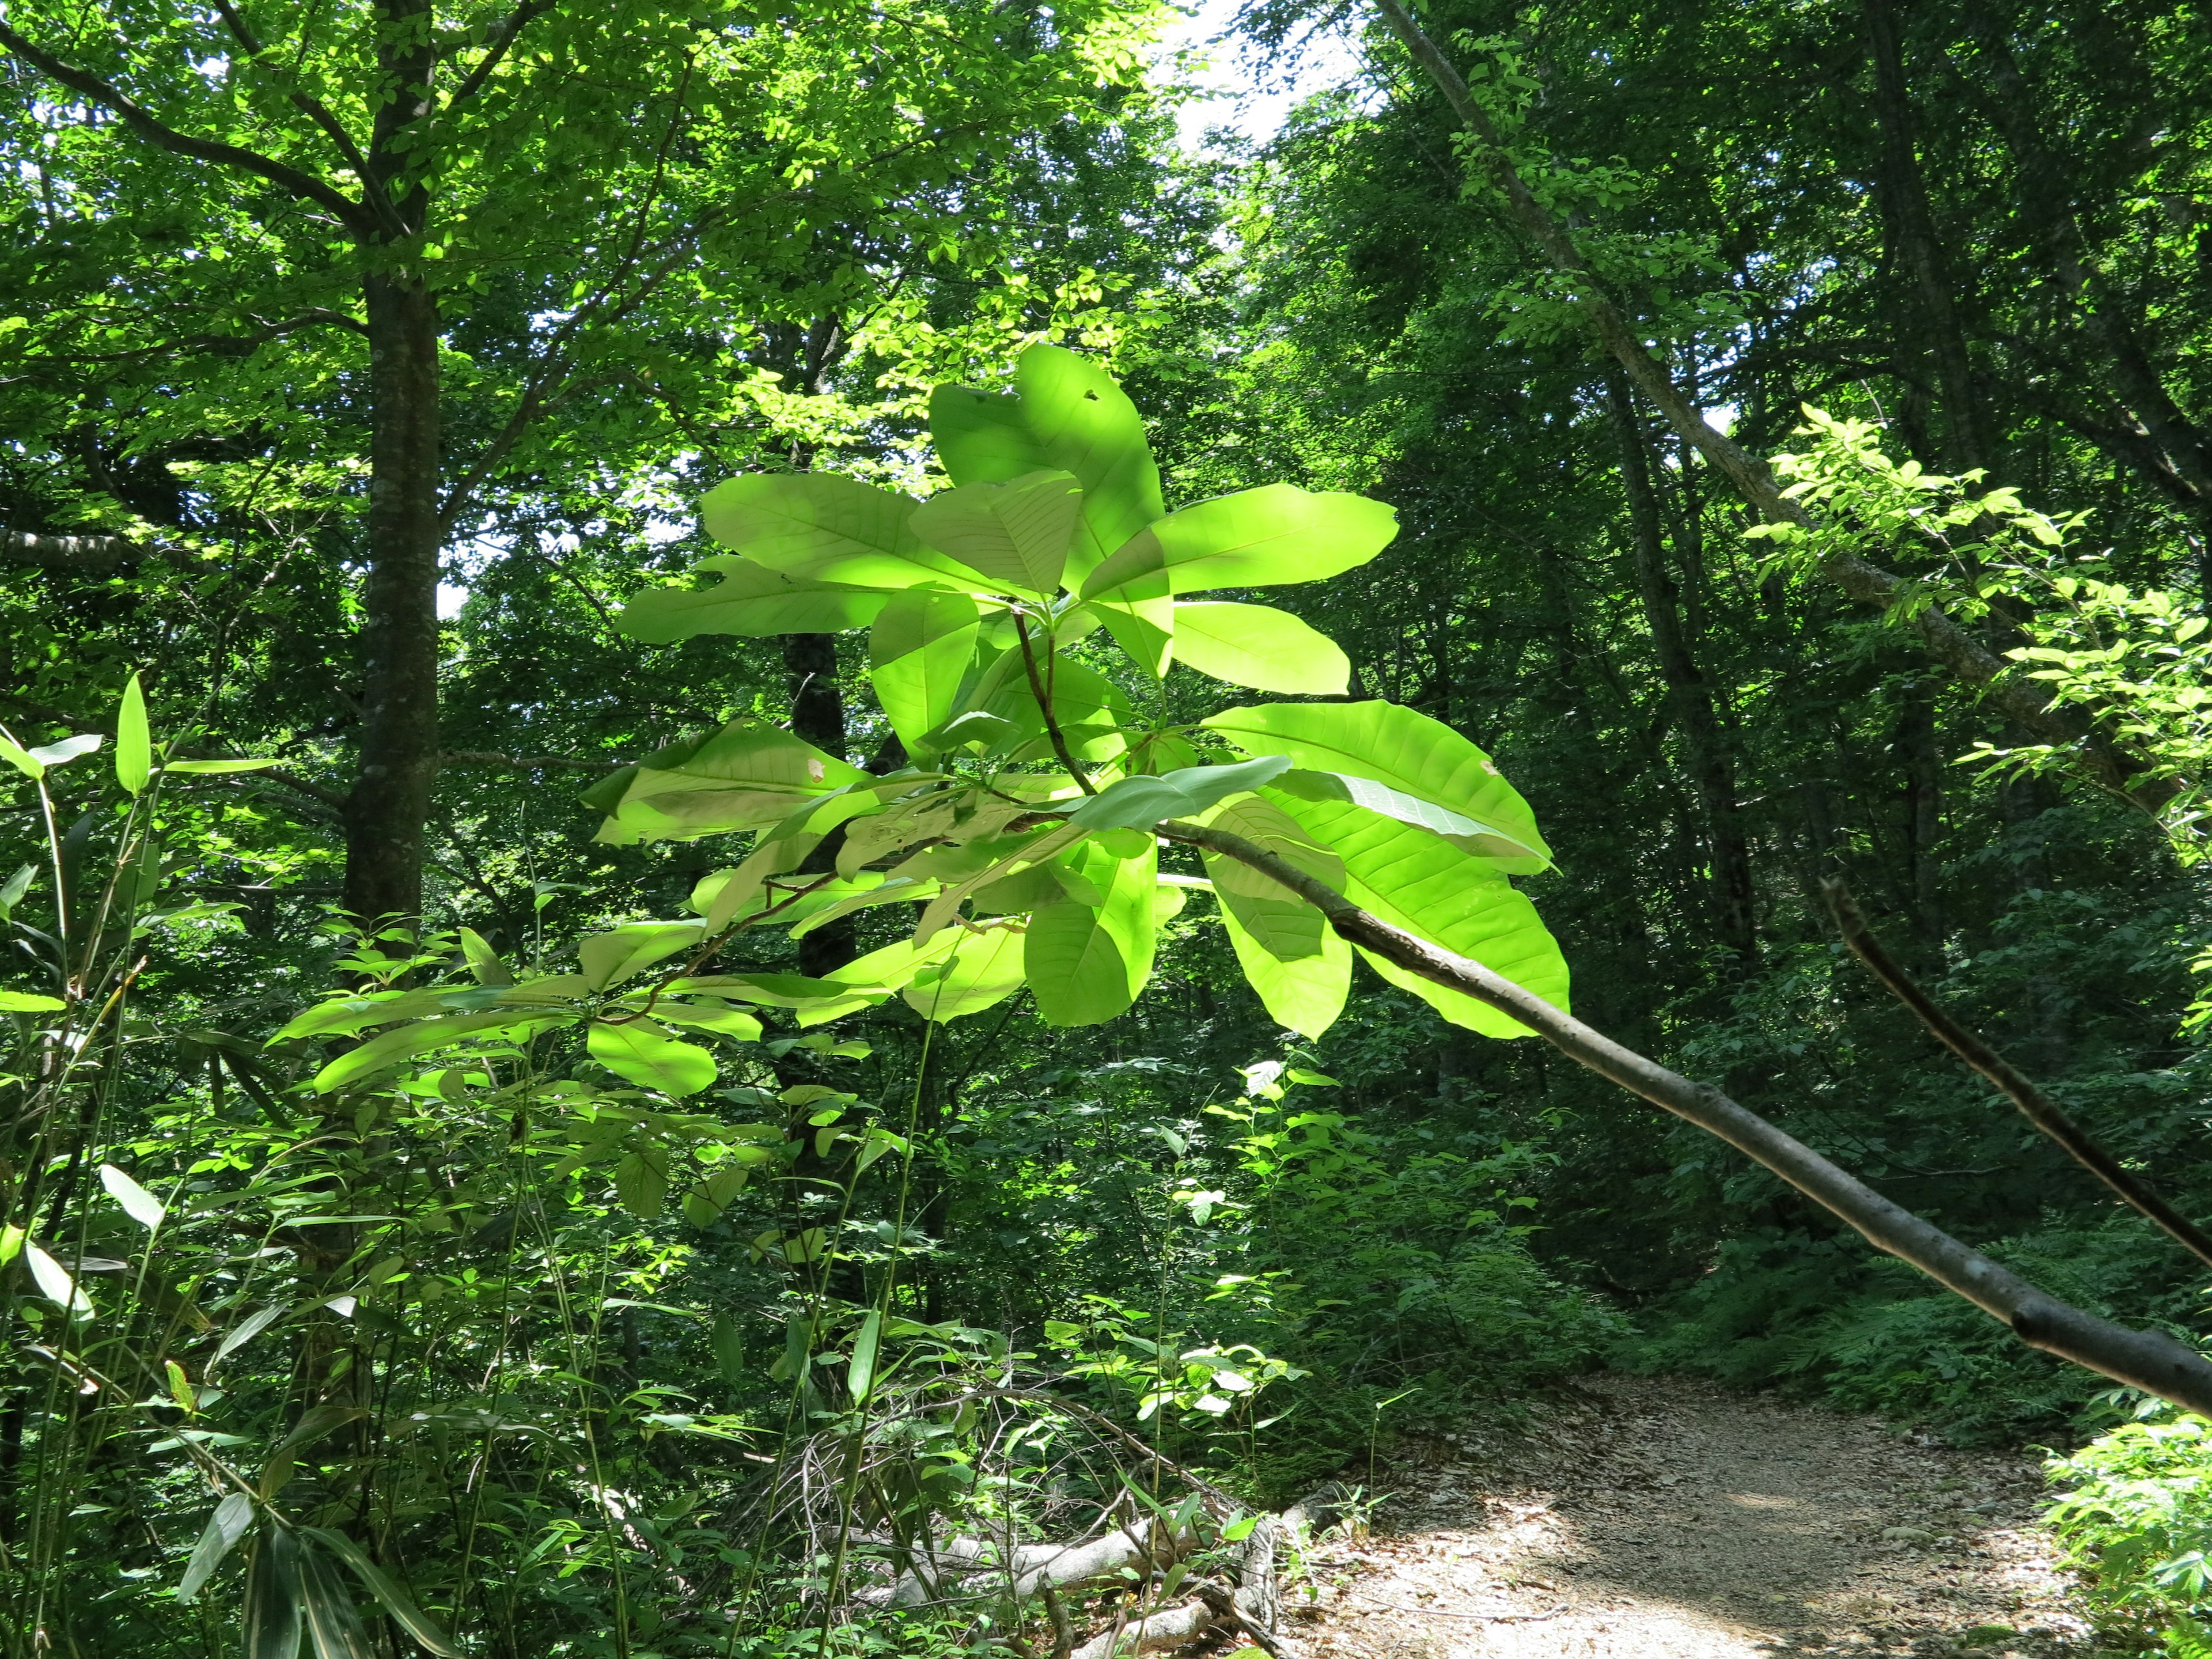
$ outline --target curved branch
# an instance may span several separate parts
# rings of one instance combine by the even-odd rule
[[[358,236],[373,234],[375,221],[365,209],[326,183],[273,158],[241,147],[181,133],[158,120],[116,87],[48,53],[4,22],[0,21],[0,45],[57,82],[113,112],[140,137],[174,153],[255,173],[296,196],[326,208]]]
[[[2212,1266],[2212,1237],[2140,1182],[2052,1101],[1992,1048],[1954,1020],[1880,945],[1843,882],[1829,878],[1821,885],[1844,943],[1875,976],[1946,1047],[2005,1095],[2035,1127],[2053,1140],[2121,1199],[2207,1264]]]
[[[1522,1023],[1566,1055],[1624,1088],[1725,1140],[1852,1227],[1876,1248],[1909,1264],[2008,1326],[2024,1343],[2200,1413],[2212,1412],[2212,1363],[2162,1332],[2131,1330],[2060,1301],[1887,1199],[1710,1085],[1692,1081],[1618,1043],[1479,963],[1454,954],[1382,921],[1278,855],[1239,836],[1172,819],[1154,825],[1155,834],[1233,858],[1262,872],[1321,910],[1339,934],[1401,969],[1481,1001]]]

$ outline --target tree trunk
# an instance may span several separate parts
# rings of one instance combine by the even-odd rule
[[[443,536],[439,511],[441,464],[437,315],[434,299],[417,278],[377,275],[365,283],[370,348],[374,426],[368,526],[370,565],[362,595],[362,655],[366,683],[357,777],[346,806],[347,861],[343,903],[363,924],[394,915],[411,924],[421,918],[424,834],[439,754],[437,588]]]
[[[1716,933],[1742,969],[1753,964],[1757,951],[1754,896],[1747,842],[1735,800],[1735,785],[1710,680],[1694,659],[1680,617],[1679,589],[1666,565],[1659,502],[1650,474],[1645,437],[1624,377],[1618,370],[1607,370],[1606,386],[1608,410],[1620,452],[1622,477],[1628,501],[1635,568],[1644,611],[1705,823]]]
[[[1952,279],[1936,228],[1914,136],[1914,124],[1892,0],[1863,0],[1873,70],[1881,155],[1881,182],[1899,257],[1912,288],[1924,343],[1936,367],[1946,426],[1943,453],[1954,471],[1987,467],[1990,464],[1984,419],[1955,304]]]

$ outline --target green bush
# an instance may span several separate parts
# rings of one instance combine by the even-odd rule
[[[2156,1418],[2121,1425],[2073,1455],[2050,1460],[2045,1471],[2063,1490],[2047,1516],[2066,1548],[2069,1565],[2082,1575],[2108,1635],[2156,1646],[2174,1659],[2199,1659],[2212,1650],[2205,1624],[2212,1616],[2212,1425],[2197,1415],[2161,1412]]]

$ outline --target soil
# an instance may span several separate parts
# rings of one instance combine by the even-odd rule
[[[1382,1500],[1364,1537],[1342,1526],[1314,1547],[1308,1579],[1285,1595],[1285,1631],[1316,1659],[1753,1659],[1759,1656],[1912,1656],[1914,1659],[2086,1659],[2097,1651],[2034,1513],[2045,1491],[2033,1454],[1960,1451],[1878,1424],[1680,1378],[1590,1379],[1521,1433],[1462,1434],[1422,1443],[1377,1474]]]

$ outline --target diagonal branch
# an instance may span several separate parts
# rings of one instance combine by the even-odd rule
[[[368,211],[325,181],[256,151],[218,141],[196,137],[176,131],[155,118],[116,87],[48,53],[4,22],[0,21],[0,45],[59,83],[116,114],[138,137],[173,153],[257,174],[294,195],[326,208],[358,237],[372,234],[375,222]]]
[[[2058,1300],[1882,1195],[1710,1085],[1692,1081],[1608,1038],[1480,963],[1439,948],[1373,915],[1308,873],[1243,837],[1179,819],[1153,825],[1158,836],[1212,850],[1258,870],[1319,909],[1340,935],[1400,968],[1508,1013],[1580,1065],[1726,1141],[1849,1224],[1878,1249],[1904,1261],[2009,1327],[2022,1342],[2200,1413],[2212,1410],[2212,1363],[2162,1332],[2131,1330]]]
[[[473,96],[486,83],[527,23],[552,9],[555,0],[525,0],[511,15],[474,68],[459,83],[446,101],[446,108],[451,110]]]
[[[1843,882],[1831,878],[1822,882],[1823,890],[1844,943],[1875,976],[1950,1050],[2004,1094],[2029,1121],[2100,1179],[2120,1198],[2206,1263],[2212,1266],[2212,1237],[2151,1191],[2106,1152],[2059,1106],[1985,1042],[1955,1021],[1882,949]]]
[[[1765,517],[1811,529],[1821,527],[1800,503],[1781,494],[1765,465],[1708,422],[1676,386],[1668,368],[1639,336],[1559,221],[1539,201],[1521,176],[1494,124],[1455,68],[1398,0],[1375,0],[1389,27],[1428,74],[1473,137],[1480,167],[1504,198],[1510,215],[1557,273],[1572,280],[1582,310],[1597,339],[1672,426]],[[1929,653],[1971,685],[1981,688],[1998,710],[2046,743],[2073,750],[2094,781],[2149,811],[2179,793],[2173,780],[2141,777],[2150,763],[2113,744],[2076,710],[2055,706],[2036,683],[2010,674],[2009,666],[1934,602],[1917,607],[1909,621]],[[1901,579],[1844,548],[1824,555],[1819,568],[1832,584],[1861,603],[1890,606],[1901,596]]]

